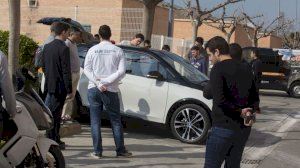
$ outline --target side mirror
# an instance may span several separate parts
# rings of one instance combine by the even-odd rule
[[[159,81],[164,81],[165,80],[162,74],[159,73],[161,72],[155,71],[150,71],[146,77],[148,78],[155,79]]]

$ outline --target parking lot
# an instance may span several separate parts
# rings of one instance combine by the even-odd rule
[[[62,139],[66,142],[67,147],[64,153],[67,165],[67,167],[101,167],[105,168],[120,167],[128,168],[151,167],[157,167],[161,168],[168,167],[175,167],[195,168],[202,167],[204,163],[205,151],[205,144],[195,145],[182,143],[173,138],[171,132],[165,128],[159,125],[133,119],[129,119],[125,132],[125,142],[127,147],[135,156],[129,159],[123,159],[115,158],[114,143],[111,130],[107,125],[102,132],[104,152],[104,158],[100,160],[93,159],[88,155],[92,150],[92,143],[89,124],[83,125],[83,133]],[[262,114],[257,116],[257,122],[253,128],[251,135],[246,147],[242,163],[242,167],[256,167],[263,163],[265,159],[282,141],[286,137],[288,132],[300,119],[300,104],[298,99],[288,97],[286,93],[281,92],[261,91],[261,102]],[[295,166],[299,162],[295,160]]]

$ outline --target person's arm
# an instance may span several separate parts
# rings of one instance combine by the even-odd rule
[[[210,99],[209,100],[213,98],[213,95],[212,94],[210,81],[208,81],[208,83],[204,86],[203,91],[203,95],[206,99]]]
[[[220,72],[219,67],[215,67],[212,69],[211,76],[211,89],[214,101],[215,104],[220,107],[226,111],[239,112],[241,112],[242,109],[231,102],[226,98],[224,91],[224,84],[225,80],[221,73]]]
[[[64,84],[66,88],[68,94],[72,93],[72,79],[71,75],[70,58],[70,51],[68,47],[65,47],[62,54],[61,59],[61,65],[62,69]]]
[[[8,71],[7,61],[6,56],[1,54],[1,51],[0,54],[0,75],[1,85],[1,89],[5,103],[7,112],[13,117],[16,113],[16,101],[15,94],[12,81],[10,75]]]
[[[118,66],[118,70],[116,72],[105,78],[101,78],[100,82],[100,86],[103,85],[109,85],[117,81],[122,79],[125,75],[126,69],[126,65],[124,52],[121,49],[118,54],[120,60]]]
[[[254,80],[252,80],[252,83],[251,88],[249,92],[250,93],[249,98],[249,107],[250,107],[255,111],[261,112],[260,111],[260,106],[259,108],[260,101],[259,94],[258,90],[259,91],[256,87],[257,87]]]
[[[93,68],[93,58],[92,60],[93,55],[93,51],[91,50],[89,50],[85,58],[84,67],[84,74],[86,75],[90,82],[94,83],[98,88],[100,82],[98,81],[97,80],[94,75]]]

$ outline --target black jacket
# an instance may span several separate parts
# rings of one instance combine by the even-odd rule
[[[258,88],[260,84],[262,79],[262,61],[259,59],[253,59],[255,60],[251,61],[251,65],[254,76],[255,84],[256,82],[256,84]]]
[[[241,109],[249,107],[255,110],[259,110],[259,97],[250,67],[244,64],[234,60],[225,60],[214,65],[211,72],[211,79],[208,84],[204,89],[204,97],[209,99],[213,99],[213,103],[212,120],[213,126],[216,126],[231,129],[237,129],[243,126],[243,120],[240,116],[241,112]]]
[[[42,64],[43,70],[45,74],[45,91],[49,93],[51,93],[68,94],[72,92],[71,67],[70,69],[70,52],[68,47],[66,46],[64,41],[57,39],[55,39],[55,40],[44,46],[42,58]]]

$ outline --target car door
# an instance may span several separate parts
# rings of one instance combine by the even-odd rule
[[[128,50],[124,50],[126,58],[126,75],[122,82],[120,86],[120,94],[121,110],[127,115],[136,117],[151,121],[158,122],[162,123],[165,111],[169,86],[168,82],[150,78],[149,73],[150,72],[158,71],[166,80],[167,78],[167,72],[165,68],[161,65],[159,61],[149,54],[145,52],[136,51]]]

